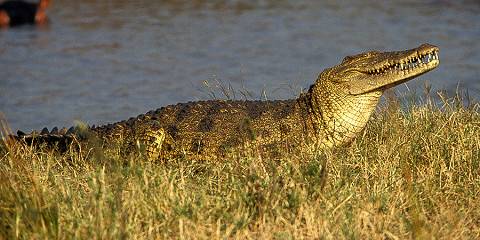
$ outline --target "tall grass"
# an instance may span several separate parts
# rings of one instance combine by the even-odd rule
[[[286,154],[279,160],[263,159],[254,155],[245,158],[211,162],[175,159],[165,163],[146,162],[134,156],[125,160],[111,155],[101,158],[96,155],[83,155],[73,152],[60,156],[48,151],[34,150],[27,147],[16,147],[2,153],[0,160],[0,238],[106,239],[141,238],[205,239],[217,238],[294,239],[310,238],[343,239],[407,239],[412,238],[471,239],[480,238],[480,104],[465,106],[455,101],[444,100],[442,104],[413,105],[403,108],[393,102],[378,109],[362,134],[349,146],[308,159]]]

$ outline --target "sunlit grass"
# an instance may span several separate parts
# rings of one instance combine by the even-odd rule
[[[73,152],[60,156],[47,152],[18,147],[3,152],[0,159],[0,238],[46,238],[79,239],[102,238],[114,239],[125,238],[221,238],[294,239],[302,238],[397,239],[413,238],[468,239],[480,238],[480,107],[477,103],[467,106],[446,100],[441,104],[429,104],[402,108],[395,104],[380,108],[371,120],[362,134],[350,146],[319,155],[311,160],[285,154],[281,160],[262,159],[256,156],[218,162],[202,162],[185,159],[175,159],[165,163],[149,163],[134,156],[125,160],[113,155],[100,159],[93,154],[83,155]]]

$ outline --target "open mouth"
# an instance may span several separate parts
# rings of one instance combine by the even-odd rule
[[[424,44],[414,49],[402,51],[386,52],[382,53],[378,52],[370,53],[371,56],[366,56],[356,69],[346,70],[359,73],[356,80],[349,80],[349,94],[354,95],[364,94],[375,91],[381,91],[393,87],[432,70],[439,65],[439,48],[429,44]]]
[[[416,55],[396,61],[392,63],[387,63],[379,67],[378,67],[364,71],[363,72],[370,75],[380,75],[394,72],[395,74],[402,70],[406,74],[416,69],[431,66],[430,62],[431,63],[435,63],[433,66],[437,65],[439,61],[438,50],[434,49],[435,50],[428,51],[424,53],[417,53]]]

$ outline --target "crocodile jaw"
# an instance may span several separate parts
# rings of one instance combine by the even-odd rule
[[[348,61],[341,64],[338,70],[346,72],[340,75],[351,73],[352,77],[348,78],[348,93],[352,95],[357,95],[379,90],[382,91],[393,87],[434,69],[439,65],[439,48],[429,44],[424,44],[416,48],[404,51],[377,53],[379,52],[371,52],[366,54],[367,57],[360,57],[353,61]]]

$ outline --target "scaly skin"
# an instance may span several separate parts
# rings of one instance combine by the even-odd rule
[[[119,151],[123,154],[142,153],[150,160],[160,159],[165,160],[181,157],[209,160],[221,159],[236,154],[254,151],[264,156],[275,157],[281,152],[289,151],[298,154],[310,155],[320,151],[349,143],[365,126],[370,116],[375,109],[383,91],[429,71],[438,66],[439,62],[438,55],[439,49],[432,45],[424,44],[414,49],[395,52],[381,52],[373,51],[347,57],[338,65],[323,71],[307,93],[300,95],[297,99],[277,101],[227,101],[217,100],[192,102],[164,107],[125,121],[98,127],[89,128],[85,131],[73,130],[68,133],[64,131],[39,134],[17,134],[14,138],[29,143],[33,141],[40,143],[55,144],[64,151],[75,138],[81,143],[90,142],[94,139],[106,150]]]

